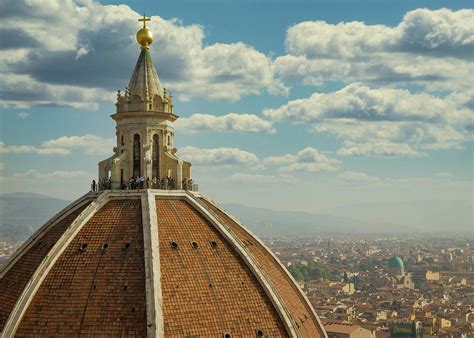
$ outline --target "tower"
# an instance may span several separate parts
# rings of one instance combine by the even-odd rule
[[[0,337],[103,337],[283,337],[327,337],[325,332],[311,304],[289,273],[274,254],[244,226],[216,203],[198,192],[183,190],[156,189],[91,191],[67,206],[45,224],[23,244],[0,271]],[[136,35],[141,47],[140,56],[126,92],[117,98],[117,112],[112,116],[117,123],[117,144],[112,157],[99,163],[100,178],[107,178],[110,172],[112,184],[120,186],[122,176],[159,174],[172,176],[180,183],[180,176],[189,177],[190,164],[178,158],[172,145],[174,133],[172,123],[177,117],[173,112],[172,98],[161,87],[147,48],[152,41],[152,33],[145,27],[148,19],[143,17],[144,26]],[[158,167],[153,166],[156,152],[158,156]]]
[[[112,189],[121,189],[130,177],[144,176],[151,179],[155,177],[159,179],[166,176],[174,178],[177,184],[177,188],[181,188],[182,179],[190,179],[190,172],[191,164],[179,158],[173,145],[174,139],[174,133],[173,122],[179,117],[174,114],[173,97],[162,86],[151,58],[149,47],[153,40],[152,32],[146,27],[146,22],[151,20],[144,15],[142,19],[143,27],[136,33],[136,39],[140,47],[140,53],[132,75],[124,94],[117,92],[116,111],[111,117],[116,121],[116,146],[111,157],[99,163],[99,179],[111,179]]]

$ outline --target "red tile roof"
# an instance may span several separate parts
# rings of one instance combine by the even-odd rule
[[[242,241],[257,260],[261,268],[269,278],[278,292],[288,309],[299,330],[304,337],[317,337],[324,336],[323,331],[316,319],[317,318],[313,318],[311,306],[304,298],[293,281],[287,274],[276,260],[265,247],[258,242],[249,232],[227,215],[220,209],[203,197],[201,201],[205,203],[219,220],[220,220]]]
[[[143,232],[140,200],[112,200],[96,213],[79,232],[54,265],[34,297],[23,318],[17,331],[17,336],[38,336],[47,337],[62,335],[70,337],[80,335],[88,336],[97,335],[140,337],[146,336],[146,312]],[[80,250],[83,244],[87,244],[86,250]]]
[[[255,337],[257,330],[262,330],[265,336],[274,337],[283,337],[287,336],[284,326],[270,300],[250,270],[229,243],[193,207],[183,200],[157,198],[156,205],[158,222],[160,249],[161,278],[163,299],[163,309],[165,324],[165,336],[183,337],[188,336],[196,336],[217,337],[229,333],[234,337]],[[171,242],[177,243],[177,249],[172,249]],[[215,247],[211,246],[211,241],[216,242]],[[192,242],[197,243],[198,247],[193,247]]]
[[[171,194],[157,197],[155,202],[157,216],[158,242],[154,244],[160,259],[160,279],[156,284],[161,290],[161,302],[156,309],[158,314],[162,309],[164,327],[157,327],[168,337],[198,336],[203,337],[218,337],[228,333],[233,337],[255,337],[259,331],[266,337],[287,337],[289,331],[283,315],[289,316],[291,325],[304,337],[322,337],[324,332],[310,305],[276,258],[251,234],[219,208],[205,200],[207,211],[212,213],[220,224],[213,224],[204,217],[201,210],[188,201],[188,195],[175,196]],[[147,330],[156,329],[146,320],[155,316],[147,313],[147,298],[160,290],[146,288],[145,257],[157,257],[145,252],[148,248],[144,243],[144,232],[148,223],[142,224],[142,219],[154,219],[153,215],[141,214],[154,209],[142,204],[137,192],[123,193],[119,196],[106,192],[102,201],[109,201],[93,213],[97,204],[86,210],[94,215],[84,224],[76,222],[81,228],[58,255],[46,274],[35,280],[39,283],[37,289],[28,300],[15,332],[17,336],[89,336],[138,337],[147,335]],[[25,251],[0,280],[0,331],[4,326],[12,310],[19,300],[21,294],[43,262],[62,235],[69,236],[66,230],[87,206],[74,208],[61,220],[42,230],[40,239]],[[221,226],[225,227],[232,237],[244,246],[251,263],[243,258],[240,246],[236,245],[218,230]],[[271,292],[263,284],[262,280],[270,284]]]
[[[54,223],[46,229],[43,235],[29,248],[21,256],[0,280],[0,331],[2,330],[7,320],[10,313],[14,307],[23,290],[32,276],[51,248],[58,240],[67,228],[89,203],[84,204],[67,212],[66,216]]]

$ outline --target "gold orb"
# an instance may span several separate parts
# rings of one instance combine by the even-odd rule
[[[144,47],[146,47],[150,45],[153,41],[153,35],[151,31],[147,28],[146,27],[139,30],[136,35],[136,39],[138,43]]]

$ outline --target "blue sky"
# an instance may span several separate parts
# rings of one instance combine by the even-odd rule
[[[0,86],[0,171],[2,192],[30,191],[72,199],[85,192],[91,179],[96,175],[97,162],[112,153],[114,124],[110,116],[114,110],[114,91],[126,86],[140,51],[132,38],[139,27],[137,16],[145,10],[152,18],[150,26],[156,36],[150,52],[163,84],[173,92],[176,112],[180,115],[175,143],[181,156],[193,161],[193,174],[203,192],[220,202],[230,202],[269,208],[334,213],[349,217],[363,217],[353,213],[353,206],[359,206],[367,220],[409,225],[409,218],[399,214],[427,213],[443,202],[453,205],[437,223],[438,228],[449,222],[459,223],[459,230],[472,226],[472,141],[474,98],[472,74],[474,70],[474,13],[470,1],[76,1],[7,1],[0,5],[0,71],[3,80]],[[418,212],[406,206],[415,201],[426,201],[426,209]],[[415,225],[427,227],[434,220],[429,217]],[[397,205],[385,214],[381,205]],[[379,204],[381,213],[371,215]]]

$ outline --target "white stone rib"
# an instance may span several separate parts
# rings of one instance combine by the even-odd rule
[[[254,261],[254,259],[252,255],[228,229],[217,219],[197,200],[191,194],[185,194],[185,198],[194,208],[200,212],[202,216],[211,223],[236,251],[244,261],[257,279],[272,303],[283,323],[287,332],[290,337],[301,337],[298,330],[294,326],[290,316],[284,304],[280,300],[276,292],[270,283]]]
[[[144,252],[145,266],[146,288],[147,329],[147,337],[152,338],[160,338],[164,337],[164,326],[163,307],[161,283],[161,277],[158,230],[155,197],[149,190],[141,196],[142,212],[142,218],[144,238]]]
[[[267,251],[286,274],[289,279],[293,282],[300,294],[305,300],[308,304],[314,318],[317,321],[321,328],[325,337],[327,338],[327,334],[323,328],[323,324],[321,322],[319,317],[315,311],[309,300],[287,269],[283,265],[281,262],[275,255],[257,236],[252,233],[250,229],[249,229],[233,216],[223,208],[216,204],[216,203],[200,193],[198,194],[194,192],[189,192],[196,197],[200,197],[204,199],[220,210],[231,219],[235,222],[242,227],[242,229],[252,236],[263,248],[267,250]]]
[[[7,321],[1,333],[2,338],[13,337],[23,316],[37,291],[51,269],[60,256],[77,234],[93,215],[109,201],[111,195],[107,192],[103,192],[98,198],[82,211],[51,249],[48,254],[43,260],[31,278],[20,296]]]
[[[89,201],[97,196],[95,193],[89,192],[67,206],[57,213],[51,218],[32,235],[22,244],[10,258],[6,264],[0,269],[0,279],[4,277],[4,276],[9,270],[23,255],[26,252],[39,241],[48,230],[66,217],[72,212],[76,209]]]

